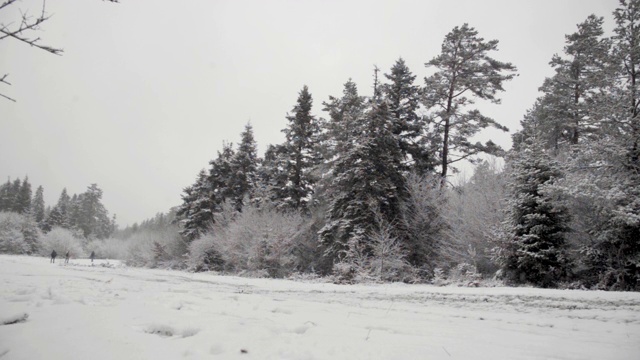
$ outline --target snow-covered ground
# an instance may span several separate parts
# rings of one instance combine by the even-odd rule
[[[45,258],[0,255],[0,359],[235,359],[599,359],[640,359],[640,293],[626,293],[547,290],[527,288],[464,288],[398,284],[355,286],[218,276],[210,274],[128,268],[112,261],[97,260],[92,267],[88,260],[73,259],[65,267],[63,258],[52,264]]]

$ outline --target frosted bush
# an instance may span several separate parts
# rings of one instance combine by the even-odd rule
[[[19,254],[30,254],[38,250],[41,233],[34,221],[28,216],[10,212],[0,212],[0,253]]]
[[[40,249],[40,254],[44,256],[49,256],[54,249],[60,256],[64,255],[68,250],[70,252],[70,256],[75,257],[85,257],[86,255],[83,247],[83,243],[81,239],[74,236],[74,235],[70,230],[58,227],[56,227],[42,237]]]
[[[254,276],[267,274],[271,277],[286,277],[295,271],[296,261],[294,250],[305,220],[299,214],[283,214],[270,209],[259,209],[251,205],[244,207],[242,213],[237,214],[236,218],[225,227],[214,226],[213,230],[191,244],[189,260],[190,267],[195,270],[223,270],[235,273],[245,273]]]

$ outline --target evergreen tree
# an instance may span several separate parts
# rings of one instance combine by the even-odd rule
[[[254,138],[252,126],[249,122],[241,134],[241,140],[232,162],[231,163],[233,175],[230,179],[230,186],[232,193],[232,200],[237,210],[240,212],[244,204],[244,200],[245,196],[252,198],[252,190],[255,185],[257,177],[257,169],[259,161],[257,155],[257,146]]]
[[[325,226],[320,231],[320,236],[323,243],[328,246],[330,254],[343,258],[352,256],[354,249],[365,247],[364,253],[370,253],[371,247],[369,237],[375,232],[379,231],[376,224],[399,224],[400,207],[406,191],[401,168],[402,154],[392,130],[393,119],[386,102],[374,103],[366,116],[367,124],[360,135],[354,140],[351,148],[339,154],[332,167],[333,178],[329,194],[330,199]]]
[[[31,209],[34,219],[40,228],[42,228],[45,218],[45,206],[43,194],[43,187],[39,186],[36,191],[31,204]]]
[[[54,207],[49,213],[46,220],[44,225],[43,230],[47,232],[51,230],[55,227],[60,227],[70,229],[71,225],[69,221],[69,212],[71,199],[67,193],[66,187],[61,191],[61,194],[57,203]]]
[[[99,188],[97,184],[91,184],[84,193],[77,197],[76,204],[77,213],[74,217],[75,222],[79,230],[81,230],[86,239],[94,238],[103,239],[109,237],[112,231],[112,224],[107,211],[101,201],[102,199],[103,191]]]
[[[580,138],[596,131],[597,125],[595,116],[591,108],[594,102],[593,98],[605,84],[607,69],[606,64],[610,47],[608,39],[603,38],[603,18],[590,15],[585,21],[579,24],[577,32],[566,36],[566,45],[564,49],[564,57],[555,54],[550,63],[557,73],[551,78],[546,79],[540,90],[545,94],[543,99],[547,110],[541,120],[552,123],[546,126],[556,131],[553,135],[554,147],[558,147],[562,143],[577,144]]]
[[[312,174],[312,170],[319,161],[320,157],[317,151],[317,144],[320,131],[319,124],[311,113],[312,103],[312,97],[306,84],[299,94],[297,102],[292,111],[292,115],[286,116],[289,123],[288,127],[284,130],[286,141],[279,153],[286,156],[284,160],[285,174],[281,180],[281,188],[278,195],[281,200],[281,209],[306,209],[309,205],[316,180]]]
[[[595,103],[587,116],[604,120],[595,135],[578,145],[566,162],[570,172],[562,187],[565,193],[570,195],[574,203],[573,210],[581,221],[583,237],[577,242],[580,252],[581,277],[585,283],[599,289],[612,290],[640,290],[640,115],[640,101],[637,84],[640,67],[640,0],[622,0],[614,13],[616,25],[612,41],[612,50],[609,58],[612,71],[604,100]]]
[[[228,199],[232,199],[234,195],[233,186],[235,152],[230,144],[224,143],[222,152],[218,152],[216,160],[210,161],[210,168],[208,173],[203,170],[199,173],[194,184],[184,189],[182,197],[183,202],[178,208],[175,215],[176,220],[180,222],[181,226],[180,234],[189,241],[193,241],[209,230],[216,220],[214,214],[222,211],[222,204]]]
[[[498,61],[490,57],[487,53],[497,50],[498,40],[485,41],[479,37],[475,29],[465,24],[455,28],[445,36],[441,54],[425,64],[429,67],[434,66],[437,70],[432,76],[425,79],[426,82],[424,104],[431,112],[432,117],[431,124],[440,137],[440,160],[442,181],[445,182],[451,164],[464,159],[473,160],[473,156],[481,152],[500,154],[501,148],[490,141],[485,144],[470,142],[470,138],[482,129],[491,126],[504,131],[509,130],[489,117],[483,115],[477,110],[465,110],[478,99],[488,100],[494,103],[499,103],[496,93],[503,90],[502,83],[513,78],[516,68],[511,64]]]
[[[215,212],[219,212],[221,210],[220,206],[228,199],[232,199],[234,195],[233,180],[234,174],[234,162],[236,154],[231,143],[223,143],[223,147],[222,152],[218,152],[216,160],[210,162],[210,168],[208,178],[212,191],[212,201],[215,207]]]
[[[7,179],[7,182],[1,186],[0,187],[0,212],[4,211],[9,212],[7,211],[11,211],[12,204],[11,187],[11,183],[10,179]]]
[[[19,178],[16,178],[11,185],[9,192],[9,208],[8,206],[9,211],[18,213],[22,213],[22,207],[20,201],[20,192],[22,187],[21,184],[22,184]]]
[[[350,79],[344,84],[343,95],[341,98],[330,96],[328,102],[323,102],[324,107],[323,110],[329,113],[330,118],[326,125],[326,133],[327,138],[324,147],[324,158],[331,161],[334,156],[339,153],[343,153],[356,144],[356,140],[360,137],[363,128],[364,116],[364,112],[366,108],[366,98],[358,94],[357,85]]]
[[[504,272],[510,280],[520,283],[528,282],[545,287],[553,286],[560,280],[566,278],[569,268],[564,235],[570,230],[568,226],[570,218],[566,208],[552,199],[545,191],[545,187],[552,185],[562,175],[557,163],[550,158],[539,145],[534,143],[525,148],[510,159],[510,172],[512,180],[509,186],[512,195],[508,205],[508,216],[505,222],[505,243],[499,251],[498,256]]]
[[[177,215],[183,218],[181,224],[182,228],[180,232],[183,237],[189,241],[193,241],[209,229],[210,229],[214,219],[213,216],[214,204],[212,204],[212,188],[205,170],[200,171],[194,184],[184,189],[183,204],[178,210]]]
[[[619,130],[618,134],[623,135],[628,154],[628,167],[640,172],[640,87],[640,28],[640,0],[620,0],[620,7],[614,11],[616,26],[614,30],[612,62],[617,75],[615,78],[620,80],[616,85],[621,88],[621,92],[613,93],[619,95],[613,105],[604,109]]]
[[[25,214],[29,213],[31,205],[31,200],[32,194],[31,185],[28,180],[28,177],[25,176],[24,180],[23,180],[15,199],[14,211],[21,214]]]
[[[424,124],[423,120],[417,113],[420,103],[420,88],[414,84],[416,76],[412,74],[402,58],[399,58],[391,69],[390,74],[384,76],[391,82],[382,86],[383,97],[388,100],[393,119],[393,133],[398,139],[400,149],[405,159],[409,156],[417,173],[422,174],[432,171],[435,165],[430,142],[430,134],[423,134]]]

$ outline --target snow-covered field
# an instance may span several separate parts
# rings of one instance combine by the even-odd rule
[[[640,293],[626,293],[546,290],[526,288],[464,288],[398,284],[355,286],[232,277],[123,267],[116,262],[96,261],[92,267],[88,260],[73,259],[65,267],[63,258],[52,264],[45,258],[2,255],[0,259],[0,324],[14,322],[0,326],[0,359],[243,359],[625,359],[640,360]]]

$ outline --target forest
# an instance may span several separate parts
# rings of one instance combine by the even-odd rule
[[[42,186],[33,194],[27,178],[10,180],[0,187],[0,253],[46,255],[54,248],[60,253],[69,250],[79,258],[95,250],[98,257],[124,259],[129,265],[207,271],[256,277],[293,278],[327,277],[338,283],[379,282],[527,286],[626,291],[640,291],[640,93],[640,0],[621,0],[609,20],[615,24],[610,37],[603,29],[606,18],[592,15],[577,25],[576,32],[565,35],[565,46],[548,62],[554,73],[540,84],[538,99],[522,117],[519,130],[511,134],[513,145],[508,151],[492,142],[474,142],[477,134],[489,127],[508,133],[508,129],[477,109],[475,104],[499,103],[504,84],[518,75],[516,65],[499,59],[498,40],[485,40],[469,23],[453,28],[443,39],[440,53],[424,64],[431,74],[419,82],[401,57],[387,72],[374,67],[372,96],[361,95],[358,85],[350,79],[343,84],[343,92],[316,105],[309,87],[301,88],[286,117],[285,142],[269,145],[260,158],[251,123],[247,123],[237,143],[226,143],[183,190],[181,204],[140,223],[120,230],[101,202],[102,192],[94,183],[82,194],[69,196],[65,189],[54,207],[45,207]],[[474,164],[474,173],[469,179],[453,180],[463,164]]]

